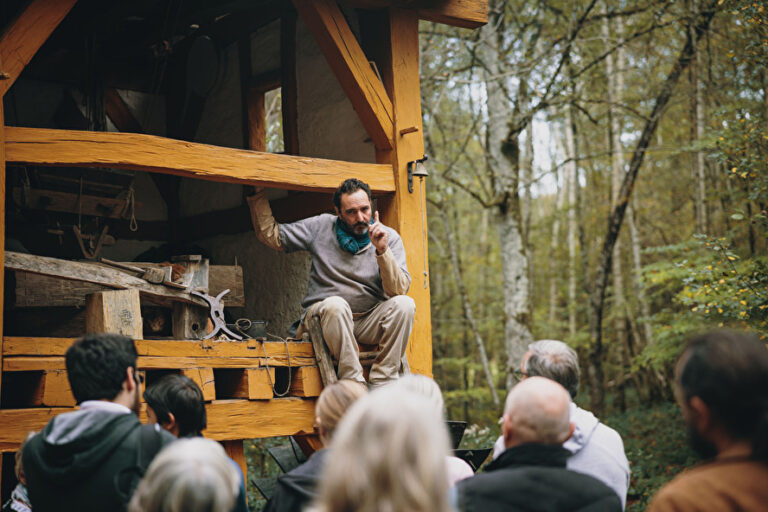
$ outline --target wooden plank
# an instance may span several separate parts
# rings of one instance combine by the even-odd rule
[[[335,0],[293,0],[294,5],[305,23],[313,34],[321,50],[352,104],[377,149],[389,149],[393,147],[393,130],[394,120],[392,103],[380,79],[373,70]]]
[[[48,166],[108,167],[162,173],[205,180],[299,190],[333,192],[342,181],[350,176],[355,176],[369,184],[375,193],[393,192],[395,188],[391,168],[384,165],[348,162],[266,153],[187,142],[150,135],[124,133],[6,127],[6,158],[8,163]]]
[[[207,405],[208,419],[208,427],[204,432],[205,437],[219,440],[257,438],[289,435],[312,432],[315,416],[314,411],[315,401],[295,398],[281,398],[266,401],[262,400],[252,401],[216,401]]]
[[[181,374],[193,380],[200,388],[203,394],[203,397],[206,402],[212,401],[216,399],[216,394],[213,368],[188,368],[182,370]]]
[[[420,1],[408,0],[342,0],[347,4],[358,8],[375,9],[398,7],[413,9],[421,19],[463,28],[477,28],[488,23],[488,0],[424,0]]]
[[[206,404],[208,427],[204,432],[205,437],[220,441],[235,440],[313,433],[315,401],[295,398],[276,399],[255,401],[241,400],[218,400]],[[0,452],[15,451],[30,431],[40,431],[52,418],[61,413],[74,411],[74,408],[33,408],[31,409],[4,409],[0,411]],[[146,422],[146,404],[143,403],[139,417],[142,422]]]
[[[33,0],[0,38],[0,70],[8,74],[8,78],[0,81],[0,97],[4,96],[39,49],[69,12],[78,0]]]
[[[212,341],[210,348],[204,348],[200,341],[184,340],[149,340],[137,339],[135,343],[139,356],[162,357],[172,357],[183,356],[191,358],[200,357],[215,357],[286,358],[286,348],[284,342],[260,342],[253,340],[247,342],[227,341]],[[20,337],[5,337],[2,356],[63,356],[76,338]],[[289,342],[289,350],[292,362],[295,358],[314,358],[314,350],[311,341]]]
[[[298,111],[296,65],[296,14],[290,10],[285,10],[281,16],[280,39],[281,87],[281,107],[284,149],[284,153],[290,155],[300,155],[298,127]]]
[[[47,306],[68,307],[80,307],[85,305],[85,296],[91,293],[105,290],[104,286],[25,272],[16,272],[16,296],[15,307],[43,307]],[[223,301],[225,307],[240,307],[245,306],[243,272],[241,266],[227,265],[211,265],[209,269],[209,282],[210,294],[214,296],[225,289],[231,289],[230,293],[224,296]]]
[[[71,407],[76,404],[67,375],[66,371],[59,370],[43,372],[43,388],[42,405],[52,407]]]
[[[190,369],[202,367],[242,369],[246,368],[281,367],[292,366],[290,367],[311,366],[315,364],[315,358],[297,357],[291,355],[290,360],[284,356],[269,357],[269,359],[250,357],[169,357],[139,356],[137,363],[138,368],[151,370],[160,369]],[[13,357],[5,357],[3,361],[3,371],[33,371],[62,370],[66,369],[64,357],[52,356],[31,357],[27,356],[15,356]]]
[[[308,327],[309,333],[315,353],[316,359],[323,385],[327,386],[337,381],[338,377],[331,361],[330,354],[324,340],[320,321],[318,315],[312,315],[308,322]]]
[[[5,255],[5,269],[28,272],[100,285],[115,289],[125,289],[134,288],[138,290],[142,297],[151,301],[164,303],[177,302],[183,302],[206,307],[206,303],[184,291],[157,284],[152,284],[140,278],[129,275],[121,271],[100,265],[7,251]]]
[[[174,303],[172,315],[172,328],[173,336],[178,339],[203,339],[207,332],[208,319],[211,308],[179,303]],[[208,293],[209,287],[209,259],[203,259],[199,261],[186,261],[180,263],[187,269],[181,280],[185,284],[189,283],[188,289]]]
[[[123,218],[123,214],[126,207],[126,200],[105,197],[85,195],[41,189],[31,189],[23,191],[21,187],[14,187],[12,191],[15,202],[27,208],[49,211],[61,212],[118,219]],[[141,206],[141,202],[135,202],[137,209]]]
[[[143,327],[140,305],[139,291],[135,289],[103,291],[91,294],[86,297],[86,333],[115,333],[124,335],[134,339],[142,337]]]
[[[116,89],[111,88],[107,88],[104,92],[105,109],[106,113],[110,118],[115,126],[120,132],[139,133],[143,133],[144,131],[140,124]]]
[[[272,399],[274,395],[273,386],[275,379],[275,368],[267,368],[236,370],[220,370],[216,372],[216,384],[219,395],[222,398]]]
[[[307,397],[318,397],[322,391],[323,387],[322,379],[318,367],[314,366],[312,367],[301,367],[296,369],[293,373],[289,393],[292,396]]]
[[[407,263],[412,279],[408,295],[414,299],[416,306],[414,325],[406,352],[412,371],[428,375],[432,373],[432,355],[430,297],[428,274],[426,192],[417,180],[414,184],[414,193],[409,193],[407,186],[407,162],[422,158],[424,152],[419,83],[419,59],[418,16],[413,10],[393,8],[381,22],[385,25],[386,54],[379,64],[388,91],[394,102],[396,145],[393,151],[377,151],[377,162],[382,163],[388,162],[393,168],[397,184],[396,194],[379,200],[382,222],[398,231],[405,246]],[[400,134],[400,129],[416,126],[416,130]]]

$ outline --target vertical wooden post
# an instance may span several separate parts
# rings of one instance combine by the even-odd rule
[[[432,351],[430,297],[427,262],[426,188],[416,179],[414,183],[413,193],[409,193],[407,183],[407,163],[421,158],[424,154],[420,94],[418,23],[418,14],[411,10],[391,8],[384,33],[380,35],[386,48],[385,54],[380,56],[378,64],[387,91],[393,103],[394,115],[394,149],[387,151],[377,151],[377,163],[388,163],[392,165],[397,189],[394,195],[379,200],[378,205],[384,223],[398,231],[403,239],[407,256],[407,266],[413,280],[408,294],[416,303],[415,321],[407,352],[412,372],[432,375]]]
[[[0,269],[4,269],[5,235],[5,193],[6,171],[5,144],[5,130],[2,95],[0,98]],[[4,303],[4,278],[0,280],[0,387],[2,384],[2,357],[3,351]],[[2,462],[0,459],[0,484],[2,481]],[[0,68],[2,63],[0,60]],[[0,491],[2,486],[0,485]]]
[[[6,169],[5,146],[5,129],[2,97],[0,95],[0,269],[4,269],[5,235],[5,195]],[[2,384],[2,366],[4,313],[4,279],[0,279],[0,387]]]
[[[294,155],[300,154],[298,132],[296,70],[296,13],[288,9],[281,18],[280,39],[281,77],[281,90],[284,150],[285,154]]]
[[[228,456],[238,464],[242,472],[245,482],[247,488],[247,464],[244,451],[244,445],[242,440],[232,440],[230,441],[223,441],[221,442]]]

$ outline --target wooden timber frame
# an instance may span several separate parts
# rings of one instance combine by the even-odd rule
[[[247,150],[226,148],[137,133],[114,133],[5,126],[2,101],[0,108],[0,263],[5,266],[5,165],[104,167],[138,170],[198,179],[312,192],[330,192],[344,179],[353,176],[369,183],[378,200],[383,222],[399,231],[405,244],[412,283],[409,294],[416,302],[416,316],[407,354],[413,372],[432,375],[430,297],[427,271],[425,194],[407,192],[407,163],[424,155],[420,97],[418,23],[422,19],[473,29],[487,23],[487,0],[343,0],[348,7],[377,10],[361,18],[364,46],[354,36],[337,2],[330,0],[292,0],[299,19],[307,25],[376,148],[376,163],[341,162],[300,156],[295,129],[295,72],[292,68],[278,71],[283,84],[284,126],[295,131],[285,134],[287,155],[265,153],[260,138],[264,132],[263,95],[273,77],[251,87],[244,97]],[[307,435],[313,432],[314,400],[300,397],[318,396],[315,360],[311,343],[293,343],[291,356],[284,358],[281,346],[264,342],[202,344],[198,342],[137,340],[139,371],[174,370],[197,376],[206,395],[208,418],[207,436],[224,442],[227,452],[246,470],[241,439],[282,435]],[[37,397],[45,407],[18,409],[0,407],[0,452],[15,451],[28,431],[41,429],[54,415],[71,410],[74,403],[64,375],[63,354],[72,339],[3,337],[3,310],[0,306],[0,391],[4,378],[29,372],[39,372]],[[0,97],[4,96],[47,39],[75,5],[78,0],[31,0],[0,37]],[[290,383],[294,397],[282,399],[260,394],[255,376],[274,378],[274,369],[288,363],[303,367],[297,383]],[[214,400],[217,390],[207,388],[205,379],[217,371],[229,385],[226,399]],[[296,18],[283,18],[283,33],[295,34]],[[282,35],[281,53],[292,57],[288,36]],[[119,98],[107,92],[108,104]],[[369,62],[376,61],[376,73]]]

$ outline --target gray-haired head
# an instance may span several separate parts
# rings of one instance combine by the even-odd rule
[[[539,376],[554,380],[563,386],[573,398],[577,395],[580,377],[578,357],[575,351],[563,342],[556,340],[539,340],[529,345],[529,351],[523,365],[523,370],[528,377]]]
[[[444,416],[444,402],[440,388],[436,381],[426,376],[418,374],[409,374],[400,378],[389,386],[395,386],[408,392],[414,393],[428,399],[440,416]]]
[[[176,441],[162,450],[152,462],[133,496],[129,506],[129,512],[229,512],[233,508],[240,484],[237,472],[221,445],[212,440],[201,438],[189,438]]]

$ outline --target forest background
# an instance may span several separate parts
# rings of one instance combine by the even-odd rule
[[[747,329],[765,335],[768,325],[768,14],[764,3],[739,0],[568,0],[489,0],[489,24],[475,31],[421,23],[421,69],[425,146],[430,174],[423,186],[428,205],[429,261],[432,304],[434,377],[443,389],[449,419],[469,422],[464,447],[489,447],[498,434],[497,422],[506,392],[516,381],[513,373],[530,342],[539,339],[562,339],[579,352],[583,381],[577,401],[621,433],[632,470],[628,510],[642,510],[659,487],[697,459],[687,447],[684,427],[670,388],[673,365],[689,334],[715,327]],[[255,475],[274,472],[260,442],[247,448]]]

